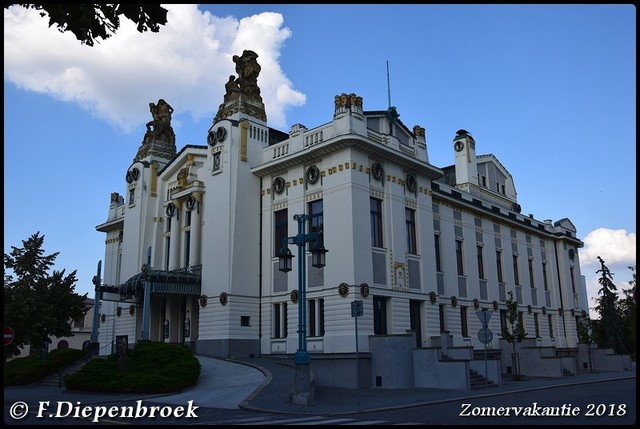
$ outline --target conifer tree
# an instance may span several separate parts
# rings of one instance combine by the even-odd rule
[[[76,271],[65,276],[65,270],[49,272],[59,252],[45,256],[43,247],[44,237],[38,232],[22,242],[24,247],[19,248],[12,245],[10,254],[4,253],[4,327],[10,327],[14,332],[14,339],[11,344],[4,346],[5,358],[20,354],[25,345],[30,345],[38,349],[45,349],[51,341],[51,336],[63,337],[72,335],[71,321],[82,319],[88,309],[84,301],[86,297],[75,293]]]
[[[599,297],[595,299],[597,304],[595,308],[596,312],[600,315],[600,320],[594,324],[594,337],[599,347],[608,348],[612,349],[616,353],[627,353],[624,341],[619,310],[619,305],[617,289],[613,281],[613,275],[605,264],[604,260],[599,256],[597,257],[601,264],[601,268],[595,272],[602,274],[598,281],[602,288],[598,292]]]

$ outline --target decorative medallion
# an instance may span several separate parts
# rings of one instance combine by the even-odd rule
[[[473,303],[474,309],[478,309],[480,304],[479,300],[476,297],[473,301]]]
[[[454,307],[458,306],[457,305],[457,298],[456,296],[452,296],[451,299],[451,305]]]
[[[117,317],[120,317],[122,313],[122,307],[118,306],[116,310],[116,313]]]
[[[360,286],[360,293],[362,298],[366,298],[369,294],[369,285],[366,283],[362,283]]]
[[[314,184],[318,182],[320,176],[320,172],[317,166],[313,165],[312,164],[307,170],[305,174],[306,179],[309,183]]]
[[[528,314],[531,314],[532,312],[532,307],[533,306],[529,305],[528,304],[527,309]]]
[[[432,290],[429,294],[429,299],[431,304],[435,304],[437,299],[437,294],[433,291]]]
[[[223,306],[227,304],[228,300],[228,293],[226,292],[222,292],[219,297],[219,300],[220,302]]]
[[[133,181],[137,181],[139,177],[140,173],[139,169],[136,167],[134,167],[131,171],[132,175],[132,179]]]
[[[127,171],[125,178],[127,183],[131,184],[133,181],[133,180],[132,176],[131,171]]]
[[[407,175],[406,179],[406,183],[408,191],[412,193],[415,193],[416,189],[417,186],[415,177],[412,175]]]
[[[207,136],[207,141],[209,145],[213,146],[219,142],[221,142],[225,140],[227,135],[227,130],[223,127],[219,127],[216,131],[210,130]]]
[[[273,185],[274,192],[278,194],[282,194],[284,192],[286,183],[284,178],[280,177],[276,177],[274,180]]]
[[[176,209],[176,207],[174,203],[170,202],[166,207],[165,212],[168,217],[172,217],[175,213]]]
[[[295,288],[291,293],[290,296],[290,300],[291,298],[292,303],[295,303],[294,304],[298,302],[298,292]]]
[[[187,199],[186,202],[186,207],[188,210],[192,210],[195,208],[196,204],[196,198],[191,194],[190,194]]]
[[[129,310],[129,314],[133,316],[134,315],[135,315],[136,306],[134,305],[130,305]]]
[[[498,310],[498,302],[494,300],[492,304],[493,304],[493,308],[495,312],[496,311]]]
[[[104,323],[106,322],[106,314],[102,314],[101,317],[101,322]]]
[[[382,179],[384,175],[384,170],[381,163],[375,161],[372,165],[371,170],[373,175],[376,180],[382,180]]]
[[[339,294],[342,298],[346,298],[348,296],[349,292],[349,286],[348,284],[343,282],[338,286],[338,290]]]
[[[199,297],[199,303],[201,307],[206,307],[208,302],[208,298],[206,294],[205,296],[204,294]]]

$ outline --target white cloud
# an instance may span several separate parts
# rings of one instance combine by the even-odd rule
[[[599,264],[597,257],[600,256],[608,266],[613,265],[635,265],[636,257],[636,233],[628,233],[623,229],[615,230],[604,228],[599,228],[587,234],[584,239],[585,247],[580,250],[580,255],[581,265],[592,265]]]
[[[181,125],[175,118],[182,114],[189,114],[196,120],[214,116],[224,96],[224,84],[236,68],[231,58],[246,49],[254,50],[259,56],[258,61],[262,68],[258,81],[270,125],[281,128],[287,125],[285,112],[288,108],[304,104],[305,96],[293,88],[278,63],[283,43],[292,35],[280,14],[267,12],[238,20],[231,17],[221,18],[199,10],[196,5],[164,5],[168,10],[168,23],[157,33],[139,33],[132,22],[123,18],[117,33],[92,47],[84,46],[69,32],[61,33],[54,27],[49,28],[47,18],[40,17],[37,11],[16,6],[4,10],[4,78],[23,89],[46,94],[58,99],[77,103],[88,111],[127,134],[149,120],[148,104],[163,97],[175,108],[174,129]]]
[[[600,274],[596,272],[602,267],[596,257],[600,256],[613,276],[613,281],[621,295],[621,289],[627,289],[631,286],[627,283],[632,279],[632,271],[627,267],[636,265],[636,233],[628,233],[624,230],[614,230],[606,228],[599,228],[590,232],[583,240],[585,247],[579,251],[581,266],[581,272],[585,277],[590,309],[596,305],[594,298],[597,298],[601,286],[598,281]],[[592,318],[600,318],[592,309],[590,313]]]

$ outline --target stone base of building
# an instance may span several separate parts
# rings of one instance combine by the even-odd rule
[[[195,353],[207,356],[211,356],[229,359],[240,358],[250,358],[260,356],[259,341],[257,340],[245,339],[213,339],[211,340],[196,340],[194,349]]]

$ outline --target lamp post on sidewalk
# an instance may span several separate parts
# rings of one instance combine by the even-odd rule
[[[294,355],[295,373],[295,381],[292,402],[298,405],[312,405],[313,397],[311,390],[310,360],[306,342],[306,259],[305,251],[306,243],[312,243],[310,250],[312,254],[312,267],[321,268],[325,266],[325,255],[328,251],[324,248],[321,236],[319,232],[304,233],[304,228],[306,221],[312,218],[307,214],[295,214],[292,218],[298,222],[298,234],[283,240],[283,245],[279,252],[279,270],[286,273],[292,270],[292,260],[293,256],[287,245],[288,243],[298,245],[298,286],[299,290],[298,311],[298,348]]]

